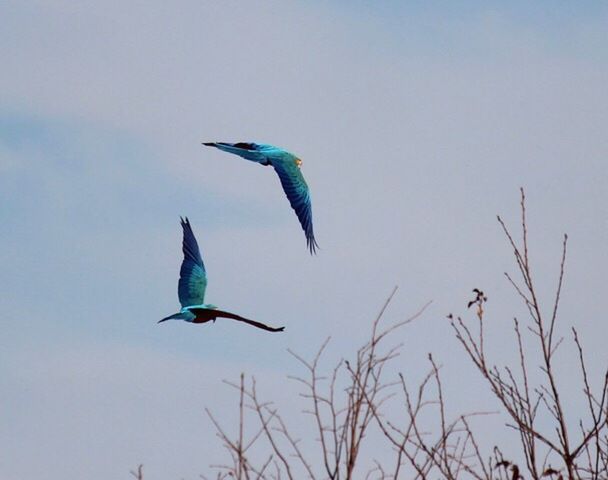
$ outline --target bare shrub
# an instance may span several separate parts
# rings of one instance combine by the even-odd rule
[[[259,479],[300,478],[321,479],[388,478],[457,478],[463,474],[480,479],[499,478],[493,471],[490,459],[485,460],[470,428],[468,419],[485,412],[463,414],[451,420],[446,417],[440,370],[431,354],[428,358],[429,368],[422,382],[413,388],[408,385],[402,372],[392,379],[386,379],[385,371],[388,364],[395,361],[399,355],[401,344],[391,345],[386,343],[396,331],[420,316],[428,304],[412,317],[381,329],[383,315],[395,292],[393,291],[373,323],[369,340],[356,351],[353,359],[339,361],[326,376],[320,372],[320,363],[330,339],[325,342],[310,362],[294,352],[290,352],[305,369],[306,377],[291,377],[303,387],[301,395],[309,401],[310,408],[302,413],[313,419],[318,441],[306,446],[290,432],[287,423],[273,403],[263,401],[257,393],[255,378],[247,382],[242,374],[239,385],[230,383],[239,393],[239,436],[233,440],[211,413],[207,411],[231,459],[231,464],[215,465],[219,473],[217,478]],[[392,451],[392,460],[380,462],[369,457],[373,450],[365,442],[374,428],[383,442],[381,448]],[[256,413],[257,421],[250,436],[245,439],[243,422],[246,408]],[[256,443],[266,441],[266,454],[253,456],[248,453]],[[385,407],[389,400],[400,407],[396,410],[391,408],[393,418]],[[424,415],[425,421],[436,419],[434,430],[420,421]]]
[[[582,344],[576,330],[572,327],[572,340],[579,356],[582,391],[587,403],[587,411],[585,417],[579,412],[566,412],[554,358],[564,338],[556,337],[556,324],[564,276],[568,237],[564,234],[558,281],[553,302],[547,313],[540,303],[529,260],[528,231],[526,217],[525,192],[521,189],[521,244],[516,242],[511,232],[499,216],[498,220],[513,250],[519,275],[519,281],[506,272],[506,277],[525,306],[528,315],[523,324],[515,317],[513,321],[515,340],[514,348],[518,352],[519,364],[498,368],[489,361],[484,346],[484,315],[483,304],[488,300],[479,289],[474,290],[476,297],[469,303],[469,307],[476,305],[477,326],[475,330],[459,317],[450,316],[456,337],[489,386],[511,420],[507,425],[519,434],[522,458],[531,479],[546,477],[574,479],[591,479],[608,478],[608,407],[607,403],[608,368],[605,372],[601,389],[594,393],[590,387]],[[531,382],[534,366],[529,357],[538,353],[541,360],[539,382]],[[533,337],[536,352],[525,351],[523,338],[526,333]],[[547,414],[551,420],[548,425],[538,422],[542,414]],[[508,462],[499,466],[513,469],[513,465]]]

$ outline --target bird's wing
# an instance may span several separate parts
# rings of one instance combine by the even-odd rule
[[[216,142],[207,142],[203,145],[215,147],[223,151],[241,156],[246,159],[266,165],[268,165],[268,159],[259,149],[259,145],[255,143],[240,142],[238,143]]]
[[[284,327],[279,327],[277,328],[271,327],[260,322],[254,321],[229,312],[224,311],[220,310],[214,310],[213,313],[220,317],[232,319],[243,322],[258,328],[269,331],[274,332],[279,332],[284,330]],[[196,313],[195,309],[192,309],[193,313],[197,314]]]
[[[178,287],[178,293],[180,304],[184,307],[194,305],[199,305],[204,303],[204,298],[207,281],[205,267],[199,249],[197,242],[190,225],[189,220],[186,218],[181,220],[181,225],[183,229],[183,239],[182,248],[184,256],[181,266]]]
[[[284,191],[293,209],[297,215],[306,237],[307,245],[311,253],[316,253],[316,249],[318,245],[315,239],[313,230],[312,209],[310,194],[308,186],[296,161],[291,159],[285,160],[273,161],[272,164],[280,179]]]

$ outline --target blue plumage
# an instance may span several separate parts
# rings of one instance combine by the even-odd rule
[[[200,252],[198,244],[191,227],[188,218],[180,218],[183,232],[182,249],[184,257],[180,269],[180,278],[178,284],[178,297],[182,307],[180,311],[161,319],[159,323],[169,320],[181,320],[192,323],[203,323],[214,321],[218,318],[226,318],[242,322],[267,331],[276,332],[284,331],[284,327],[271,327],[260,322],[254,321],[226,311],[220,310],[214,305],[204,303],[205,292],[207,283],[206,270]]]
[[[309,188],[303,176],[300,168],[302,161],[293,154],[273,145],[248,142],[231,143],[221,142],[208,142],[203,145],[215,147],[226,152],[238,155],[246,159],[265,165],[272,165],[277,173],[284,191],[299,220],[306,237],[307,246],[311,254],[316,252],[318,245],[314,236],[312,216],[312,206]]]
[[[184,256],[180,270],[180,278],[178,284],[178,295],[181,306],[184,307],[203,304],[207,282],[206,273],[204,265],[197,242],[187,218],[181,218],[181,224],[183,231],[183,237],[182,248]]]

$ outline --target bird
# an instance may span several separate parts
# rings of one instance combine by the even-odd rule
[[[318,246],[314,236],[311,199],[310,191],[301,171],[302,160],[295,155],[281,148],[268,144],[245,142],[232,143],[222,142],[203,142],[203,145],[213,147],[226,152],[238,155],[248,160],[253,161],[265,166],[272,165],[278,175],[285,194],[298,218],[306,237],[307,247],[311,254],[315,254]]]
[[[272,332],[284,331],[284,327],[275,328],[256,321],[245,318],[235,314],[218,309],[215,305],[204,303],[205,292],[207,284],[206,270],[201,256],[198,244],[187,217],[180,218],[183,234],[182,248],[184,257],[180,269],[180,278],[178,284],[178,296],[182,308],[179,312],[161,319],[158,323],[164,322],[168,320],[181,320],[192,323],[205,323],[218,318],[227,318],[246,323],[255,327]]]

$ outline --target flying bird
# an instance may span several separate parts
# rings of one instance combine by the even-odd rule
[[[311,254],[315,253],[318,246],[314,236],[313,228],[311,198],[309,189],[301,171],[302,161],[293,154],[273,145],[242,142],[236,143],[214,142],[207,142],[203,145],[215,147],[226,152],[238,155],[248,160],[256,162],[266,166],[272,165],[278,175],[284,191],[290,203],[298,218],[306,237],[307,246]]]
[[[168,320],[181,320],[193,323],[205,323],[218,318],[227,318],[243,322],[258,328],[273,332],[283,331],[284,327],[276,328],[268,326],[260,322],[247,319],[232,313],[220,310],[214,305],[204,303],[204,299],[207,282],[206,271],[197,242],[187,217],[180,220],[183,231],[183,237],[182,248],[184,256],[181,266],[178,287],[178,296],[182,308],[179,312],[161,319],[158,323]]]

